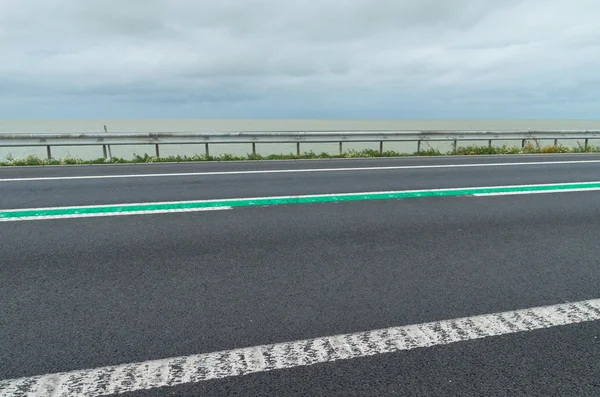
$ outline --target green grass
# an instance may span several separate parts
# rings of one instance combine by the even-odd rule
[[[244,156],[225,154],[216,156],[194,155],[155,157],[147,154],[141,155],[134,154],[131,160],[115,157],[110,160],[102,158],[87,160],[69,156],[58,159],[45,159],[34,155],[30,155],[24,158],[14,158],[9,155],[4,161],[0,161],[0,166],[9,166],[87,164],[143,163],[179,162],[218,161],[285,160],[292,159],[320,159],[388,157],[415,156],[469,155],[528,154],[600,152],[600,146],[584,145],[579,144],[573,148],[562,145],[554,145],[540,146],[539,141],[527,142],[523,147],[505,145],[501,146],[470,146],[458,147],[447,152],[442,152],[432,147],[413,153],[401,153],[388,150],[381,153],[377,150],[372,149],[356,150],[350,150],[341,154],[317,153],[311,151],[302,153],[298,156],[294,154],[273,154],[264,156],[259,154],[248,154]]]

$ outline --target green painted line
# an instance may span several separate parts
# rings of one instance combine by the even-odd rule
[[[418,190],[381,192],[352,193],[252,198],[188,201],[161,203],[117,204],[94,206],[7,210],[0,211],[0,221],[18,218],[56,217],[99,216],[113,214],[113,215],[173,211],[192,211],[196,209],[215,209],[223,207],[245,207],[337,202],[422,198],[429,197],[468,196],[476,194],[553,192],[570,191],[600,190],[600,182],[585,182],[581,183],[569,183],[538,185],[483,187]]]

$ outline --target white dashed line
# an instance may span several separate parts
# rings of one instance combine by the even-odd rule
[[[125,211],[121,212],[115,212],[83,213],[59,215],[50,215],[28,216],[9,218],[0,218],[0,222],[34,221],[37,220],[64,219],[85,218],[118,216],[139,215],[168,214],[167,213],[199,212],[229,210],[233,209],[232,207],[225,206],[221,207],[193,208],[181,208],[158,210]],[[4,212],[9,212],[5,210]]]
[[[504,196],[521,195],[541,194],[558,193],[583,192],[600,191],[600,188],[574,188],[570,189],[559,189],[561,190],[553,189],[533,191],[522,191],[504,192],[482,193],[476,193],[472,196],[479,197]]]

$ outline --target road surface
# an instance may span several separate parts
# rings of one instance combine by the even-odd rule
[[[600,290],[600,186],[600,155],[535,156],[466,157],[96,166],[0,168],[0,395],[122,395],[128,396],[297,395],[415,395],[511,395],[600,396]],[[128,204],[145,204],[167,202],[167,213],[153,213],[151,207],[123,216]],[[395,192],[397,199],[373,199],[373,192]],[[102,206],[109,213],[85,213],[90,206]],[[27,218],[8,218],[17,210],[29,211]],[[218,204],[220,211],[207,211],[207,199]],[[468,188],[493,188],[480,196]],[[267,204],[247,201],[230,200],[268,198]],[[181,201],[195,205],[181,213]],[[279,202],[281,196],[292,197],[298,202]],[[318,195],[316,202],[307,202],[306,196]],[[52,212],[57,207],[78,207]]]

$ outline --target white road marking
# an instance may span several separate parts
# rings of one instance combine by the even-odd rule
[[[99,368],[0,381],[0,396],[8,397],[27,396],[52,397],[83,396],[90,397],[185,384],[287,368],[291,368],[426,347],[548,328],[559,326],[600,320],[600,298],[584,301],[498,313],[370,331],[223,351]]]
[[[232,207],[224,206],[222,207],[194,208],[182,208],[158,210],[146,210],[138,211],[118,212],[96,213],[91,213],[71,214],[30,216],[10,218],[0,218],[0,222],[12,222],[21,221],[42,220],[59,219],[82,218],[100,217],[121,216],[133,215],[156,214],[191,212],[216,211],[233,209]],[[1,212],[14,212],[20,210],[4,210]]]
[[[512,192],[506,192],[484,193],[475,193],[472,195],[476,197],[499,196],[522,195],[539,194],[557,193],[578,192],[600,191],[600,188],[575,188],[571,189],[554,189],[534,191]]]
[[[566,165],[579,164],[600,163],[600,160],[573,160],[571,161],[553,161],[531,162],[493,163],[459,164],[423,165],[399,166],[361,167],[337,168],[305,169],[256,170],[203,172],[177,173],[132,174],[112,175],[63,176],[57,177],[4,178],[0,182],[24,182],[39,181],[72,180],[111,179],[134,178],[173,177],[202,176],[229,175],[266,174],[289,173],[335,172],[368,171],[401,170],[420,169],[459,168],[486,167],[523,166],[554,165]]]

